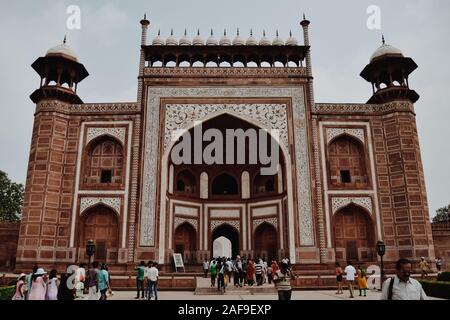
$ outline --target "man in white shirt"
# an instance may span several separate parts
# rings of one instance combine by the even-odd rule
[[[156,262],[153,262],[147,272],[148,286],[148,295],[146,299],[151,300],[154,292],[155,300],[158,300],[157,295],[157,283],[159,275],[158,269],[156,268],[157,264]]]
[[[412,268],[412,262],[406,259],[399,259],[396,264],[397,275],[393,278],[388,279],[383,283],[381,300],[426,300],[427,296],[424,291],[420,283],[416,280],[410,277],[411,272]]]
[[[346,275],[346,279],[349,287],[350,294],[350,298],[354,298],[353,291],[353,283],[355,279],[356,269],[352,266],[352,262],[348,260],[347,265],[344,271]]]

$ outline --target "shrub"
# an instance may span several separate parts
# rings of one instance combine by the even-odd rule
[[[0,300],[11,300],[15,293],[15,286],[10,286],[6,287],[0,287]]]
[[[439,281],[446,282],[450,282],[450,272],[443,272],[439,274],[438,275],[437,280]]]
[[[450,299],[450,282],[437,281],[421,280],[420,282],[427,296],[435,297],[437,298]]]

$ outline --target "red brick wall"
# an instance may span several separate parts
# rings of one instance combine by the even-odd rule
[[[387,114],[371,121],[375,150],[375,156],[377,175],[378,190],[380,201],[384,240],[387,246],[386,253],[386,260],[395,260],[400,257],[417,259],[423,256],[434,259],[433,242],[429,217],[425,184],[416,124],[415,115],[409,112],[400,112]]]
[[[24,205],[17,256],[18,264],[39,260],[39,261],[51,263],[57,261],[64,263],[72,260],[72,253],[68,250],[71,212],[74,190],[76,159],[80,121],[70,121],[68,116],[61,113],[49,112],[36,113],[33,131],[25,192]]]
[[[0,222],[0,270],[4,271],[8,270],[12,270],[14,267],[16,255],[19,232],[20,223]]]

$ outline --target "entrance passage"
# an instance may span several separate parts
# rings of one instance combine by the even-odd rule
[[[235,228],[230,225],[225,223],[215,229],[214,230],[212,236],[213,245],[212,246],[212,257],[218,257],[214,251],[215,247],[219,250],[223,250],[224,253],[229,255],[220,255],[221,257],[232,258],[236,257],[239,253],[239,233]],[[226,248],[231,244],[231,250]]]
[[[213,243],[213,257],[231,257],[232,255],[232,244],[230,240],[224,237],[218,237]]]

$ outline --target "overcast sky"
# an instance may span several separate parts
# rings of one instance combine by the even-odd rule
[[[105,102],[136,101],[140,32],[139,21],[145,12],[151,22],[149,42],[161,27],[162,36],[167,37],[172,27],[176,37],[181,37],[186,27],[191,38],[199,27],[205,39],[213,27],[218,38],[227,29],[229,35],[234,35],[238,26],[241,30],[241,37],[246,38],[253,27],[254,36],[261,38],[263,28],[271,39],[278,28],[282,39],[287,39],[290,29],[299,41],[303,40],[299,22],[304,11],[311,22],[311,40],[316,102],[366,102],[371,94],[371,86],[358,76],[374,51],[381,43],[381,33],[385,34],[387,43],[394,45],[416,61],[420,68],[410,77],[410,84],[422,97],[416,105],[417,120],[431,216],[439,208],[450,204],[450,150],[448,121],[450,117],[450,89],[449,85],[450,63],[450,2],[446,0],[400,0],[396,1],[372,0],[325,1],[285,0],[179,0],[151,1],[147,0],[129,1],[115,0],[81,1],[74,0],[0,1],[0,41],[0,169],[8,173],[12,180],[25,182],[33,122],[34,105],[28,97],[39,85],[39,78],[30,66],[35,59],[44,55],[50,47],[60,44],[67,33],[69,45],[75,50],[91,75],[79,85],[79,94],[85,102]],[[69,5],[78,5],[81,10],[81,30],[67,30],[66,23],[69,16],[66,12]],[[371,4],[381,8],[381,30],[369,30],[366,23],[369,16],[366,11]]]

